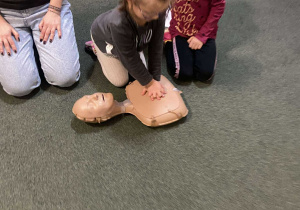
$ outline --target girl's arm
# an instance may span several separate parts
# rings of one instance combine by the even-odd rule
[[[147,85],[153,78],[153,77],[149,72],[143,63],[138,52],[137,53],[136,44],[134,40],[136,38],[135,35],[130,27],[130,25],[123,24],[123,25],[118,24],[116,25],[112,24],[111,26],[110,24],[110,31],[114,45],[114,48],[116,52],[116,54],[124,66],[133,77],[138,80],[141,85]]]
[[[205,23],[201,28],[200,31],[194,36],[198,39],[204,44],[205,44],[211,33],[217,26],[217,24],[219,20],[223,14],[225,9],[225,0],[211,0],[211,9],[208,17]]]
[[[148,68],[153,77],[156,81],[160,81],[161,73],[161,65],[163,53],[163,42],[165,23],[165,14],[161,14],[163,15],[158,19],[156,27],[153,30],[153,34],[150,42],[148,46]]]

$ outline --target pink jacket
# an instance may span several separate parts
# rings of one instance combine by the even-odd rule
[[[215,39],[217,34],[218,26],[218,22],[224,12],[225,6],[225,0],[176,0],[173,6],[172,11],[172,21],[171,19],[169,30],[172,38],[176,36],[189,37],[194,36],[198,39],[205,44],[208,38]]]

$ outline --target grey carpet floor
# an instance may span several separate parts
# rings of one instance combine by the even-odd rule
[[[138,209],[159,209],[250,210],[258,209],[279,210],[293,210],[300,209],[300,109],[300,46],[299,41],[300,27],[300,0],[228,0],[225,13],[221,20],[217,41],[218,53],[217,71],[213,84],[207,85],[195,81],[187,82],[174,82],[167,73],[165,62],[163,59],[163,72],[183,93],[183,97],[190,111],[187,117],[174,124],[158,128],[149,128],[140,123],[134,116],[128,115],[118,116],[102,124],[90,125],[77,120],[72,114],[71,109],[75,101],[82,96],[96,92],[112,92],[116,100],[121,101],[125,99],[125,89],[113,87],[104,77],[99,63],[94,61],[83,50],[85,41],[90,39],[89,31],[91,23],[97,15],[115,6],[117,1],[100,0],[96,1],[89,0],[83,1],[71,0],[76,36],[80,53],[80,59],[82,76],[80,82],[72,88],[62,89],[48,85],[44,80],[39,89],[28,97],[18,98],[8,96],[1,88],[0,93],[0,209]]]

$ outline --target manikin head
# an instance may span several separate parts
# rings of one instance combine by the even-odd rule
[[[131,16],[139,25],[143,25],[147,22],[158,19],[159,15],[159,14],[164,13],[165,15],[165,11],[169,8],[170,3],[171,4],[172,0],[122,0],[120,1],[121,9],[127,10]]]
[[[110,93],[96,93],[94,94],[85,96],[76,101],[74,105],[72,110],[74,114],[78,117],[86,119],[88,121],[93,119],[98,118],[105,120],[110,118],[111,114],[113,111],[115,106],[114,101],[113,95]]]

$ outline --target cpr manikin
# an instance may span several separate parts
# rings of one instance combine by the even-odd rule
[[[90,123],[99,123],[107,120],[117,115],[124,113],[129,113],[134,115],[145,125],[153,127],[165,125],[177,121],[188,114],[188,110],[181,96],[181,92],[176,89],[163,75],[161,78],[161,82],[164,86],[167,93],[161,100],[157,100],[151,101],[150,97],[146,95],[142,96],[141,93],[143,88],[138,81],[135,81],[126,87],[126,95],[128,99],[122,102],[115,101],[111,93],[96,93],[92,95],[88,95],[84,96],[75,102],[72,110],[78,119]]]

